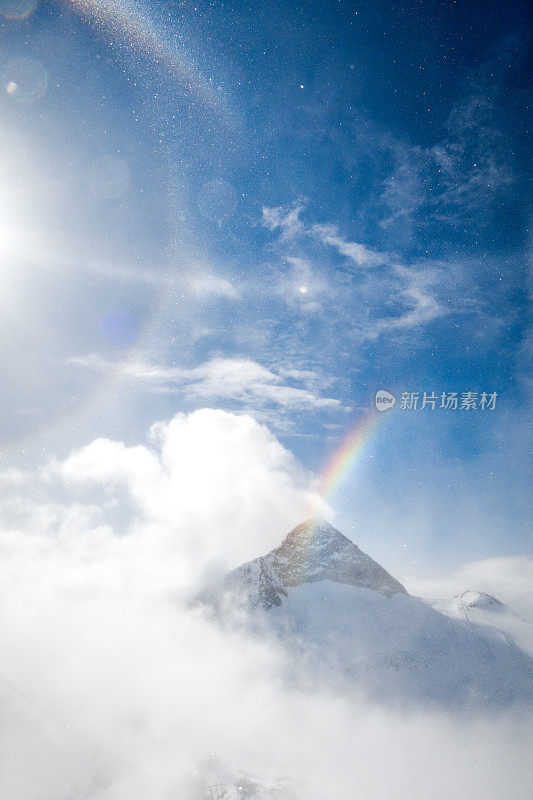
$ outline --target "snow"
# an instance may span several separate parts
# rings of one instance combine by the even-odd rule
[[[270,622],[293,656],[295,663],[300,663],[304,654],[309,671],[321,681],[347,688],[355,684],[369,699],[398,703],[418,702],[444,705],[451,708],[467,705],[488,708],[500,706],[518,700],[532,699],[533,673],[531,660],[510,642],[500,636],[494,629],[454,620],[444,616],[417,599],[405,594],[388,597],[374,591],[327,581],[290,588],[284,604],[268,611]]]
[[[468,707],[490,709],[520,701],[530,703],[533,699],[533,661],[502,628],[486,624],[488,615],[499,622],[506,607],[490,596],[470,591],[446,604],[444,611],[408,594],[402,585],[353,543],[326,522],[300,524],[270,553],[240,566],[203,594],[201,599],[217,607],[229,619],[234,608],[247,608],[247,623],[257,636],[272,636],[286,648],[291,680],[316,681],[329,687],[362,693],[370,700],[397,704],[435,704],[449,708]]]
[[[468,590],[452,598],[427,601],[432,608],[449,617],[489,628],[503,639],[516,645],[531,657],[533,657],[533,622],[516,613],[501,601],[486,593]]]
[[[346,537],[325,521],[311,523],[305,522],[293,529],[279,546],[266,555],[246,563],[229,573],[217,591],[246,591],[250,605],[267,609],[281,604],[288,587],[316,581],[329,580],[370,589],[388,595],[405,592],[404,587]]]

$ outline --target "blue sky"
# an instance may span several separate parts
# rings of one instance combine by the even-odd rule
[[[527,323],[529,224],[526,3],[333,3],[221,3],[39,2],[0,0],[0,139],[0,246],[3,376],[0,425],[4,466],[32,467],[103,435],[132,444],[143,441],[152,422],[206,406],[253,413],[310,471],[318,473],[349,430],[372,407],[375,392],[498,392],[495,411],[391,410],[332,501],[345,530],[375,555],[400,564],[408,548],[410,561],[427,565],[524,552],[528,549],[531,332]]]

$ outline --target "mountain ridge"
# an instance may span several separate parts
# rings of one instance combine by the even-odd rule
[[[521,701],[533,703],[533,660],[503,632],[495,627],[445,615],[422,600],[409,594],[401,584],[346,537],[325,521],[304,522],[291,530],[277,548],[232,570],[203,593],[199,600],[214,609],[216,618],[223,624],[245,625],[251,634],[272,640],[285,651],[288,674],[291,680],[314,681],[349,691],[361,691],[372,701],[403,706],[422,703],[443,706],[449,709],[469,706],[488,710]],[[475,603],[485,599],[472,593],[465,598]]]
[[[399,593],[407,594],[405,588],[382,567],[333,526],[324,520],[308,520],[299,524],[289,532],[280,545],[264,555],[247,562],[228,573],[223,580],[219,590],[223,592],[237,592],[253,607],[261,606],[266,610],[272,607],[281,605],[289,589],[303,584],[326,580],[350,585],[379,592],[387,596]]]

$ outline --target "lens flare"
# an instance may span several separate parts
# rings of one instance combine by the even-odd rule
[[[0,0],[0,17],[2,17],[12,21],[21,21],[26,19],[31,15],[38,5],[38,0]]]
[[[2,75],[2,85],[5,92],[16,101],[22,104],[30,104],[38,101],[44,97],[48,87],[48,74],[44,66],[38,59],[25,57],[21,57],[9,62]]]

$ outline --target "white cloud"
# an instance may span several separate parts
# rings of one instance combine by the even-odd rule
[[[27,476],[22,470],[15,468],[9,468],[0,472],[0,486],[11,486],[16,487],[26,482]]]
[[[281,231],[281,242],[286,242],[294,239],[300,235],[315,237],[325,245],[331,246],[358,266],[364,267],[384,263],[388,260],[388,256],[373,251],[361,244],[350,241],[340,234],[337,226],[330,224],[315,224],[307,227],[299,217],[306,206],[302,203],[294,203],[290,206],[273,208],[264,207],[262,211],[262,219],[263,225],[272,231]]]
[[[284,377],[299,382],[301,377],[296,374],[278,373],[251,360],[242,358],[216,358],[190,369],[152,365],[142,361],[108,362],[96,353],[70,359],[70,363],[90,369],[116,372],[126,378],[147,382],[154,388],[185,393],[189,399],[200,401],[225,399],[241,403],[251,409],[272,405],[285,409],[301,410],[342,409],[342,404],[338,399],[321,396],[314,391],[285,383]]]
[[[391,213],[381,221],[381,227],[386,228],[397,222],[410,223],[412,215],[424,204],[425,194],[419,161],[420,149],[416,147],[410,148],[397,142],[388,142],[395,165],[395,169],[384,182],[384,189],[381,199],[385,205],[389,208]]]
[[[487,592],[509,605],[513,610],[523,610],[529,613],[533,610],[533,559],[523,556],[499,557],[486,559],[467,563],[461,566],[451,576],[423,579],[414,577],[408,578],[406,584],[413,593],[429,599],[448,598],[468,590]]]
[[[380,253],[345,237],[333,223],[305,225],[300,218],[304,206],[299,203],[286,208],[263,209],[263,224],[272,231],[281,230],[280,245],[284,255],[283,264],[288,263],[292,270],[288,273],[280,269],[279,293],[291,306],[309,312],[320,312],[323,320],[327,317],[329,307],[332,312],[331,316],[340,321],[344,330],[357,335],[362,339],[375,339],[384,335],[411,331],[443,315],[445,310],[435,297],[435,287],[443,280],[435,269],[421,268],[415,269],[398,263],[391,253]],[[332,248],[347,259],[347,269],[341,271],[352,276],[349,280],[339,278],[338,267],[332,264],[330,269],[315,268],[312,257],[307,257],[304,238],[308,242],[317,241],[326,248]],[[297,237],[301,253],[294,256],[294,241]],[[356,272],[351,265],[361,268]],[[286,253],[290,243],[292,249]],[[389,312],[385,317],[384,308]]]
[[[398,297],[408,306],[407,310],[396,316],[385,317],[372,320],[366,327],[365,334],[367,338],[372,339],[376,338],[384,332],[388,332],[414,329],[441,316],[444,312],[434,298],[423,286],[413,284],[399,290]]]
[[[393,171],[384,182],[384,189],[381,199],[390,212],[381,223],[384,228],[397,223],[410,226],[419,214],[423,211],[423,224],[427,225],[428,220],[456,225],[479,225],[482,217],[488,223],[498,202],[502,202],[501,193],[516,181],[512,171],[512,149],[507,136],[502,135],[502,103],[497,99],[501,90],[494,78],[495,64],[489,61],[478,68],[470,80],[468,93],[453,105],[445,125],[448,134],[430,148],[398,141],[388,134],[382,135],[381,148],[389,151],[394,165]],[[480,209],[486,212],[480,217]]]
[[[47,512],[25,498],[29,524],[15,527],[0,526],[0,600],[3,611],[0,645],[3,653],[0,686],[2,709],[0,794],[18,800],[56,800],[60,797],[107,800],[199,800],[189,775],[201,761],[214,782],[244,771],[255,782],[272,787],[283,782],[286,790],[256,791],[253,800],[332,800],[352,796],[355,784],[359,800],[449,800],[450,796],[484,800],[529,796],[530,783],[528,717],[512,714],[480,719],[444,716],[432,711],[400,714],[322,689],[311,692],[283,679],[288,665],[277,643],[222,628],[182,601],[180,586],[216,554],[254,555],[275,544],[300,513],[308,497],[302,468],[268,431],[248,417],[206,410],[153,426],[151,447],[98,439],[50,470],[49,481],[61,477],[85,495],[101,483],[119,503],[125,489],[138,508],[128,532],[118,536],[111,525],[101,522],[102,506],[63,502]]]
[[[316,235],[324,244],[332,246],[339,252],[358,266],[365,267],[386,263],[389,257],[369,249],[364,245],[354,242],[348,240],[339,233],[337,226],[333,225],[328,225],[314,224],[310,230],[311,234]]]
[[[300,203],[293,203],[290,207],[286,208],[282,207],[274,208],[264,207],[262,210],[262,217],[263,225],[272,231],[281,230],[281,241],[286,241],[294,238],[300,234],[305,232],[306,228],[300,219],[300,215],[305,206]]]
[[[178,414],[168,422],[155,424],[151,431],[152,446],[127,447],[123,442],[98,439],[70,456],[58,469],[64,481],[82,486],[88,482],[108,486],[125,488],[142,519],[166,535],[169,527],[180,539],[180,546],[193,555],[196,562],[206,563],[210,560],[225,561],[234,565],[275,543],[273,537],[297,523],[304,515],[312,499],[308,491],[309,477],[306,472],[266,428],[247,415],[237,415],[214,409],[201,409],[188,415]]]
[[[393,321],[395,327],[412,328],[434,319],[442,313],[437,302],[422,287],[412,285],[403,290],[403,294],[406,299],[411,302],[413,308]]]
[[[202,273],[190,278],[189,282],[192,292],[199,297],[223,297],[229,299],[235,299],[239,297],[239,293],[233,284],[223,278],[212,273]]]

